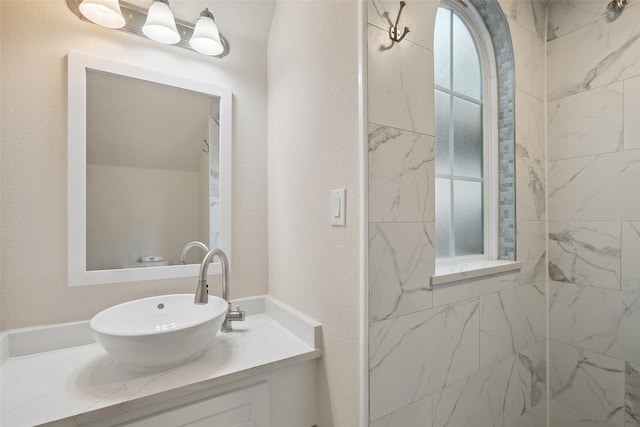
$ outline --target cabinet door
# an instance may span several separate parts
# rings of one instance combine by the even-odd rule
[[[126,424],[126,426],[135,427],[269,427],[269,406],[268,383],[262,383],[257,385],[218,396],[155,415]]]

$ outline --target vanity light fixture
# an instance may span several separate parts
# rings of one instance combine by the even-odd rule
[[[104,27],[115,29],[125,27],[126,21],[120,7],[119,0],[84,0],[79,6],[80,12],[89,20]]]
[[[175,44],[182,40],[176,26],[175,18],[167,0],[154,0],[149,9],[146,21],[142,28],[142,32],[150,39],[163,44]]]
[[[191,47],[198,52],[203,54],[213,56],[221,54],[224,50],[220,37],[220,35],[212,13],[206,8],[201,13],[199,18],[196,23],[193,35],[189,42]]]
[[[220,33],[212,13],[206,8],[202,11],[196,24],[176,20],[169,6],[169,0],[154,0],[148,10],[132,4],[117,0],[66,0],[67,5],[74,14],[84,21],[90,21],[102,26],[143,36],[160,43],[177,46],[219,58],[226,56],[230,50],[228,41]]]

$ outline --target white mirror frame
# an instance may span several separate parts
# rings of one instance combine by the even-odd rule
[[[68,280],[69,286],[79,286],[154,280],[188,277],[196,277],[199,273],[199,264],[86,271],[86,264],[86,70],[91,69],[176,87],[215,96],[220,98],[220,218],[220,247],[227,255],[231,263],[231,148],[232,108],[232,93],[229,88],[192,80],[106,59],[70,51],[68,55]],[[209,274],[221,274],[221,269],[218,262],[209,268]]]

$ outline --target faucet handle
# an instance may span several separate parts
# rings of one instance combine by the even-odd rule
[[[239,305],[236,305],[236,306],[235,310],[231,311],[229,311],[227,315],[227,319],[231,321],[244,321],[246,317],[246,312],[242,311]]]

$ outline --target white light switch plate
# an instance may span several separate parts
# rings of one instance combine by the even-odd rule
[[[343,187],[343,189],[335,189],[331,191],[331,206],[330,223],[334,226],[345,226],[346,200],[346,191]]]

